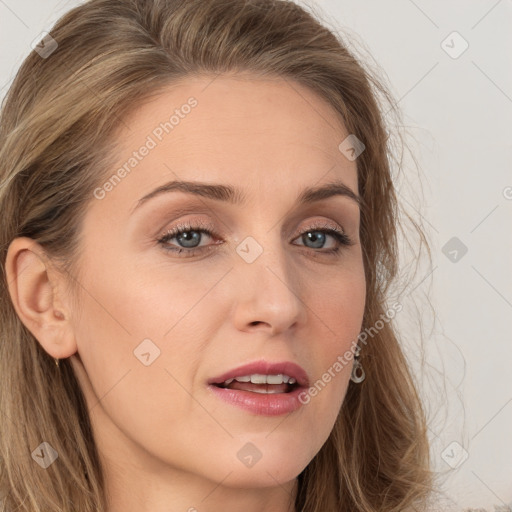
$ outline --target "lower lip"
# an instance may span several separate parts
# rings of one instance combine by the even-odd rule
[[[226,402],[257,415],[271,416],[275,416],[292,413],[303,405],[299,398],[300,393],[304,391],[305,387],[298,387],[292,391],[287,393],[281,393],[267,394],[223,388],[213,385],[207,387],[217,396]]]

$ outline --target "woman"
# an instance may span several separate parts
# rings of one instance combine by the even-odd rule
[[[277,0],[154,0],[91,0],[67,13],[23,64],[6,98],[0,124],[2,291],[1,483],[3,510],[116,511],[391,511],[424,510],[432,486],[425,416],[392,324],[402,304],[386,305],[386,293],[397,272],[397,203],[392,181],[388,137],[376,95],[387,94],[331,31],[295,3]]]

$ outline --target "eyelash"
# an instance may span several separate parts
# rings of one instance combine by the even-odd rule
[[[205,224],[198,222],[195,226],[190,223],[184,223],[174,227],[162,235],[157,241],[166,252],[170,252],[176,254],[187,253],[187,255],[181,257],[191,257],[206,250],[212,250],[217,244],[195,248],[173,247],[166,245],[169,241],[186,232],[206,233],[209,237],[218,239],[218,235]],[[336,240],[338,244],[335,248],[324,251],[311,249],[314,252],[326,255],[337,255],[342,247],[347,247],[355,244],[348,235],[339,229],[328,228],[325,223],[316,223],[300,233],[297,238],[302,236],[309,232],[320,232],[330,235]]]

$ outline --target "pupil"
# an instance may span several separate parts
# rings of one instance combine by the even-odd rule
[[[185,243],[184,247],[190,248],[191,247],[197,247],[194,245],[194,241],[198,243],[199,243],[200,239],[200,236],[198,232],[192,231],[186,231],[188,232],[184,232],[178,236],[178,241],[181,243],[185,238]],[[194,233],[191,237],[190,233]],[[190,245],[190,242],[192,242],[192,245]]]
[[[304,235],[305,236],[310,240],[312,240],[315,245],[313,246],[316,248],[321,248],[323,245],[325,241],[325,233],[317,232],[309,232]]]

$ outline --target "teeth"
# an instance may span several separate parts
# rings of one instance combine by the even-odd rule
[[[273,394],[280,393],[279,391],[273,390],[275,391],[258,390],[253,390],[251,391],[255,393],[266,394]]]
[[[253,375],[242,376],[229,379],[224,382],[225,385],[228,385],[235,380],[239,382],[250,382],[256,384],[274,384],[278,385],[283,383],[292,384],[296,384],[296,379],[291,378],[287,375],[279,374],[275,375],[251,374]]]
[[[254,374],[250,376],[250,379],[251,383],[256,384],[266,384],[267,382],[267,376],[265,375],[258,374]]]

